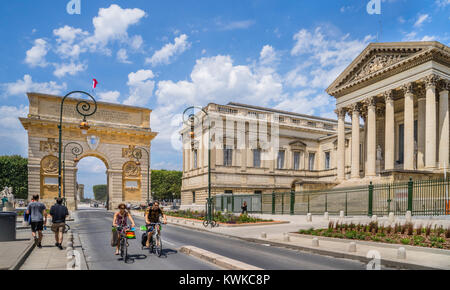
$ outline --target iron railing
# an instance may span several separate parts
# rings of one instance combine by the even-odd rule
[[[345,215],[388,215],[391,211],[396,215],[403,215],[409,210],[414,215],[450,215],[449,193],[450,187],[450,178],[446,179],[426,180],[410,180],[406,182],[398,182],[379,184],[370,184],[366,186],[311,191],[293,192],[274,192],[270,194],[223,194],[214,196],[215,211],[241,212],[242,202],[247,201],[247,208],[249,213],[257,213],[303,215],[308,213],[319,214],[326,212],[330,214],[338,214],[343,210]]]

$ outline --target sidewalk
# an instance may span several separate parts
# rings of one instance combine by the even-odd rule
[[[180,218],[168,217],[168,223],[197,230],[205,231],[237,238],[258,243],[284,247],[342,258],[346,258],[358,260],[365,262],[372,260],[372,258],[366,258],[369,251],[377,251],[380,255],[382,265],[410,269],[450,269],[450,251],[446,250],[416,247],[363,241],[334,239],[319,237],[319,246],[313,246],[312,241],[313,236],[307,236],[292,234],[300,229],[319,228],[327,228],[328,222],[340,218],[337,216],[330,216],[329,220],[326,219],[322,216],[313,216],[312,222],[307,222],[306,215],[279,215],[255,214],[254,216],[281,221],[289,221],[289,224],[231,227],[225,227],[205,228],[201,222],[194,222],[191,220],[185,220]],[[424,225],[429,223],[433,224],[442,225],[446,227],[450,225],[450,220],[446,218],[440,219],[431,219],[428,217],[421,217],[417,218],[413,217],[412,222]],[[368,223],[371,219],[366,216],[359,216],[357,217],[345,217],[343,222],[350,223]],[[400,247],[406,248],[406,259],[398,259],[397,254]],[[350,242],[356,242],[356,252],[349,252],[348,249]],[[377,218],[379,223],[388,223],[388,217]],[[396,217],[395,222],[405,223],[404,217]]]
[[[28,231],[16,231],[16,241],[4,242],[0,242],[0,270],[16,270],[27,256],[33,249],[34,244],[31,239],[31,233]]]

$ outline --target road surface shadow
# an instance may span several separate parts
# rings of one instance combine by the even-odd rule
[[[141,254],[137,254],[133,255],[128,255],[128,259],[126,263],[128,264],[132,264],[136,261],[134,260],[142,260],[147,258],[147,255]],[[122,257],[117,260],[119,261],[124,261],[124,258]]]

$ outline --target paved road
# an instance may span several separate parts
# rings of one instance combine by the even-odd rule
[[[111,269],[118,270],[122,269],[135,270],[162,270],[166,269],[175,270],[184,270],[188,269],[195,270],[214,270],[219,268],[214,265],[177,252],[176,248],[163,240],[163,254],[159,259],[155,254],[150,254],[148,250],[142,250],[138,239],[130,241],[128,252],[132,259],[131,261],[125,264],[121,257],[114,255],[115,249],[110,244],[111,235],[112,213],[109,213],[104,210],[80,210],[76,212],[77,218],[77,222],[71,225],[72,229],[79,234],[82,245],[85,250],[86,261],[90,270],[98,270]]]
[[[354,269],[358,270],[365,269],[365,264],[356,261],[325,256],[253,243],[234,238],[230,238],[215,234],[193,230],[173,225],[163,226],[162,236],[166,257],[158,258],[141,249],[138,241],[133,241],[129,252],[137,258],[133,264],[126,265],[122,262],[117,261],[117,257],[112,254],[114,250],[110,245],[110,233],[112,214],[101,210],[82,210],[77,212],[79,224],[75,228],[80,234],[82,241],[83,247],[87,249],[86,255],[88,263],[90,269],[180,269],[184,270],[199,269],[214,269],[214,266],[177,252],[178,248],[184,245],[191,245],[268,270],[290,270],[311,269],[318,270],[341,269]],[[138,226],[144,223],[143,217],[134,217]]]

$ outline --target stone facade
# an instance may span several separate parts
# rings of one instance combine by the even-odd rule
[[[274,191],[306,190],[350,186],[407,179],[411,177],[425,179],[440,177],[449,166],[449,108],[450,48],[438,42],[398,42],[394,43],[372,43],[356,58],[325,91],[336,98],[336,112],[338,119],[333,120],[234,103],[226,105],[210,104],[203,109],[206,113],[198,113],[193,123],[185,122],[185,126],[181,132],[183,140],[183,166],[182,205],[205,204],[208,188],[208,132],[211,132],[211,195],[228,193],[241,194],[270,193]],[[265,159],[255,164],[255,148],[267,154]],[[351,118],[351,124],[345,122],[346,115]],[[310,165],[310,152],[315,155]],[[208,130],[208,119],[212,130]]]
[[[106,173],[110,207],[116,207],[120,202],[140,203],[146,200],[147,177],[147,156],[142,154],[143,158],[139,160],[140,165],[136,165],[136,159],[126,152],[142,147],[146,148],[150,153],[151,141],[158,134],[150,130],[150,109],[98,102],[96,113],[86,118],[90,126],[85,136],[80,128],[80,121],[84,118],[76,112],[76,107],[79,99],[66,98],[64,105],[62,135],[62,148],[66,148],[64,155],[62,151],[65,170],[62,174],[61,179],[66,188],[60,190],[65,193],[68,207],[72,209],[76,208],[77,197],[76,190],[77,162],[86,156],[93,156],[103,161],[107,169]],[[58,181],[59,163],[58,154],[59,150],[58,131],[61,101],[62,97],[36,93],[27,93],[30,102],[28,118],[19,118],[23,126],[28,132],[28,178],[29,200],[33,194],[40,194],[42,201],[51,205],[59,194]],[[82,154],[76,155],[80,151],[72,150],[76,145],[69,142],[76,142],[82,146]]]

